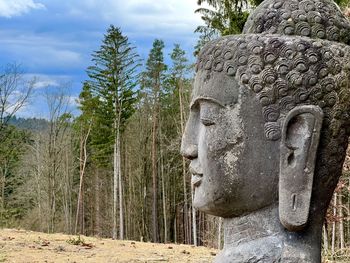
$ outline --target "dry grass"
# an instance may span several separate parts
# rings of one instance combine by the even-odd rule
[[[145,243],[130,241],[122,241],[107,239],[103,239],[81,236],[72,236],[61,234],[47,234],[23,230],[5,229],[0,231],[0,262],[26,263],[39,262],[87,262],[92,262],[96,263],[101,262],[162,262],[172,262],[176,263],[191,262],[211,262],[217,252],[216,250],[203,247],[195,247],[186,245],[160,244]]]
[[[218,250],[213,249],[183,245],[145,243],[130,241],[123,241],[82,236],[72,236],[61,234],[48,234],[22,230],[4,229],[0,231],[0,262],[23,263],[45,262],[49,263],[54,262],[98,263],[141,262],[168,262],[177,263],[194,262],[203,263],[212,262]],[[324,255],[324,259],[323,263],[350,263],[350,247],[345,250],[336,252],[333,260],[331,255]]]

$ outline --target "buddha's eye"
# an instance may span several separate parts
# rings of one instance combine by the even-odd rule
[[[205,126],[210,126],[215,125],[220,114],[220,108],[218,104],[208,101],[203,100],[200,104],[200,119],[201,123]]]
[[[205,126],[210,126],[215,124],[215,123],[212,119],[206,118],[201,118],[201,123]]]

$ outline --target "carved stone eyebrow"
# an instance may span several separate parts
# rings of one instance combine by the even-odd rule
[[[197,105],[199,101],[205,101],[212,102],[224,108],[225,107],[219,100],[209,97],[199,96],[201,97],[196,97],[190,104],[190,108],[191,110]]]

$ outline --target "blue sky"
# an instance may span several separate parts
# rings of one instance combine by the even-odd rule
[[[38,78],[35,96],[29,105],[22,109],[19,115],[24,116],[47,117],[44,99],[40,94],[42,89],[49,85],[54,86],[69,83],[69,92],[71,97],[72,109],[74,109],[75,99],[81,90],[81,82],[86,79],[85,69],[90,65],[91,53],[99,48],[103,35],[110,24],[120,27],[129,38],[131,43],[135,46],[142,59],[146,59],[154,39],[159,38],[165,41],[166,46],[165,51],[166,55],[170,53],[174,43],[179,43],[188,53],[189,60],[193,60],[192,54],[198,35],[193,33],[197,25],[201,24],[199,15],[193,14],[197,6],[195,0],[81,0],[0,0],[0,66],[13,62],[20,63],[28,78],[35,76]]]

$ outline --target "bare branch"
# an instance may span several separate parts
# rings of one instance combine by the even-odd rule
[[[29,80],[25,80],[23,72],[20,65],[16,63],[7,64],[7,65],[0,69],[0,131],[4,125],[5,126],[10,119],[12,117],[22,108],[26,105],[32,93],[34,86],[36,82],[36,78]]]

